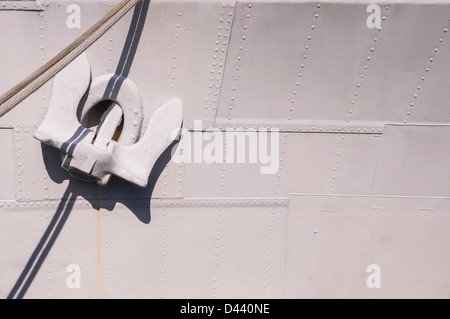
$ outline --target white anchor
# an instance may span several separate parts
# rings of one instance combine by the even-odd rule
[[[58,74],[54,79],[52,97],[48,112],[42,124],[36,131],[34,137],[44,143],[60,150],[64,156],[62,166],[75,178],[92,181],[104,186],[110,181],[113,174],[141,187],[147,187],[149,176],[156,162],[161,155],[172,143],[181,128],[183,115],[181,100],[174,100],[160,107],[153,115],[150,120],[146,131],[140,139],[143,116],[143,104],[137,87],[131,80],[112,75],[105,75],[93,80],[90,91],[81,116],[81,123],[77,116],[77,109],[90,84],[91,70],[86,54],[82,54]],[[116,97],[112,99],[115,104],[103,115],[102,120],[96,132],[85,127],[81,124],[91,109],[104,99],[104,94],[109,84],[120,80],[122,83]],[[123,115],[123,127],[120,137],[117,142],[112,139],[122,120]]]

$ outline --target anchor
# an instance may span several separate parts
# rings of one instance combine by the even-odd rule
[[[175,140],[181,128],[183,117],[182,105],[180,100],[176,99],[162,106],[153,113],[146,130],[142,135],[142,124],[144,116],[143,103],[137,87],[130,79],[111,74],[101,76],[93,80],[90,86],[91,70],[87,56],[84,52],[59,73],[54,80],[51,101],[48,111],[42,123],[33,136],[38,140],[61,151],[62,155],[62,166],[74,178],[88,182],[95,182],[105,187],[114,175],[144,188],[147,186],[150,174],[156,162],[161,155]],[[110,83],[116,83],[119,79],[122,83],[117,94],[112,100],[112,104],[102,117],[101,122],[96,131],[82,125],[92,108],[104,100],[103,96]],[[81,101],[91,87],[79,120],[77,112]],[[113,138],[119,126],[124,126],[117,141]]]

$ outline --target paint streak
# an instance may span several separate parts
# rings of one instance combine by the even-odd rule
[[[97,231],[97,276],[98,284],[99,298],[101,299],[103,298],[102,275],[102,264],[101,247],[102,249],[101,240],[102,240],[101,213],[98,185],[94,183],[95,203],[95,208],[97,211],[98,220]]]

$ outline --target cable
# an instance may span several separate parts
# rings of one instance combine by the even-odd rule
[[[141,0],[123,0],[110,11],[104,17],[57,55],[25,79],[2,95],[0,97],[0,118],[8,112],[52,78],[65,67],[73,61],[94,43],[116,23],[133,7]]]

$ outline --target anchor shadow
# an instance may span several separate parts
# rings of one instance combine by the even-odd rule
[[[141,223],[148,224],[151,222],[151,200],[158,181],[161,175],[171,160],[173,152],[178,146],[179,141],[175,140],[161,155],[158,159],[153,168],[150,175],[147,187],[142,188],[120,178],[113,176],[110,182],[107,186],[100,186],[96,184],[77,181],[72,177],[61,166],[61,155],[60,151],[45,145],[41,144],[45,167],[51,180],[57,184],[61,184],[65,181],[70,180],[71,193],[75,194],[89,202],[93,209],[99,210],[104,209],[112,213],[118,204],[120,204],[128,208]],[[87,185],[92,185],[92,187],[87,187]]]

